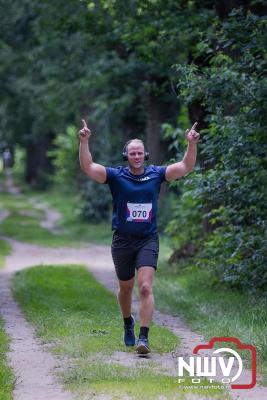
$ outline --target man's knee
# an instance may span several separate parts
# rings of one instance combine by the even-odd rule
[[[151,285],[147,282],[142,282],[139,287],[139,290],[140,296],[145,297],[147,297],[152,294],[152,285]]]
[[[132,279],[128,281],[119,281],[119,293],[123,294],[127,294],[132,292],[134,284],[134,282]]]

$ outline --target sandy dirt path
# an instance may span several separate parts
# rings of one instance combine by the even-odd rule
[[[52,371],[60,366],[58,362],[49,352],[45,351],[44,347],[36,336],[32,327],[25,319],[18,306],[12,297],[10,289],[10,281],[12,274],[6,270],[0,272],[0,291],[1,295],[0,308],[0,313],[5,323],[6,331],[11,339],[10,350],[8,357],[9,363],[14,372],[16,379],[14,394],[14,400],[72,400],[71,394],[63,390],[56,380]]]

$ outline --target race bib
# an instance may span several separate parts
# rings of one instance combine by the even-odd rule
[[[151,222],[152,218],[152,203],[127,203],[127,217],[126,221],[129,222]]]

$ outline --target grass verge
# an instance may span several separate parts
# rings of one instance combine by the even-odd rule
[[[6,354],[8,350],[9,341],[4,329],[2,320],[0,318],[0,399],[3,400],[12,400],[13,397],[12,394],[15,384],[14,386],[15,379],[11,369],[8,365],[7,363]]]
[[[79,201],[79,197],[76,194],[66,193],[53,189],[45,192],[29,192],[29,195],[57,210],[62,215],[62,219],[59,221],[59,225],[70,237],[77,238],[82,241],[109,245],[111,242],[111,221],[106,221],[99,223],[91,223],[82,221],[77,214],[77,205]]]
[[[0,267],[1,269],[4,265],[4,263],[5,257],[11,254],[12,249],[8,242],[2,239],[0,239]]]
[[[160,267],[155,280],[155,296],[157,300],[157,307],[163,311],[182,316],[186,321],[192,330],[199,332],[204,335],[206,340],[216,337],[236,337],[243,343],[253,344],[257,349],[258,366],[258,371],[262,374],[263,380],[262,384],[267,385],[267,299],[249,296],[241,293],[236,290],[231,290],[225,287],[213,285],[212,273],[206,270],[201,270],[193,266],[184,270],[178,271],[179,266],[170,266],[162,260]],[[249,354],[243,356],[249,361]]]
[[[87,398],[91,398],[97,393],[112,393],[113,400],[127,395],[135,399],[153,399],[164,395],[166,399],[174,399],[184,398],[183,392],[178,392],[177,378],[158,371],[153,363],[145,364],[141,362],[139,367],[133,368],[113,363],[111,354],[118,351],[125,352],[133,352],[133,348],[126,348],[122,343],[122,323],[116,298],[94,279],[84,267],[75,265],[68,266],[36,266],[16,273],[12,284],[14,296],[21,306],[27,318],[35,327],[38,335],[46,342],[51,344],[51,350],[55,353],[69,358],[69,368],[61,374],[63,381],[68,388],[82,396],[86,394]],[[173,351],[178,343],[178,338],[166,329],[154,325],[151,329],[151,346],[154,352],[160,353]],[[226,394],[216,390],[207,392],[215,398],[227,399]]]
[[[50,196],[50,206],[54,203],[56,208],[60,211],[64,210],[63,217],[59,224],[59,228],[62,228],[62,233],[54,233],[40,226],[41,221],[45,219],[45,212],[42,210],[37,210],[29,201],[26,196],[16,196],[6,193],[1,193],[0,207],[9,211],[9,216],[0,223],[0,235],[4,235],[18,240],[44,246],[53,247],[65,246],[72,247],[78,247],[83,246],[89,242],[105,244],[110,244],[111,238],[111,231],[110,227],[107,223],[95,224],[90,224],[77,221],[77,216],[75,216],[74,198],[70,198],[64,199],[63,194],[48,195],[44,195],[44,199],[42,200],[41,196],[35,197],[42,201],[48,196]]]

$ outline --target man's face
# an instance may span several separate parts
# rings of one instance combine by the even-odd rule
[[[144,147],[142,143],[137,141],[133,141],[127,146],[127,150],[128,162],[131,168],[137,169],[142,168],[143,168],[144,164],[144,160],[145,156],[144,151]]]

